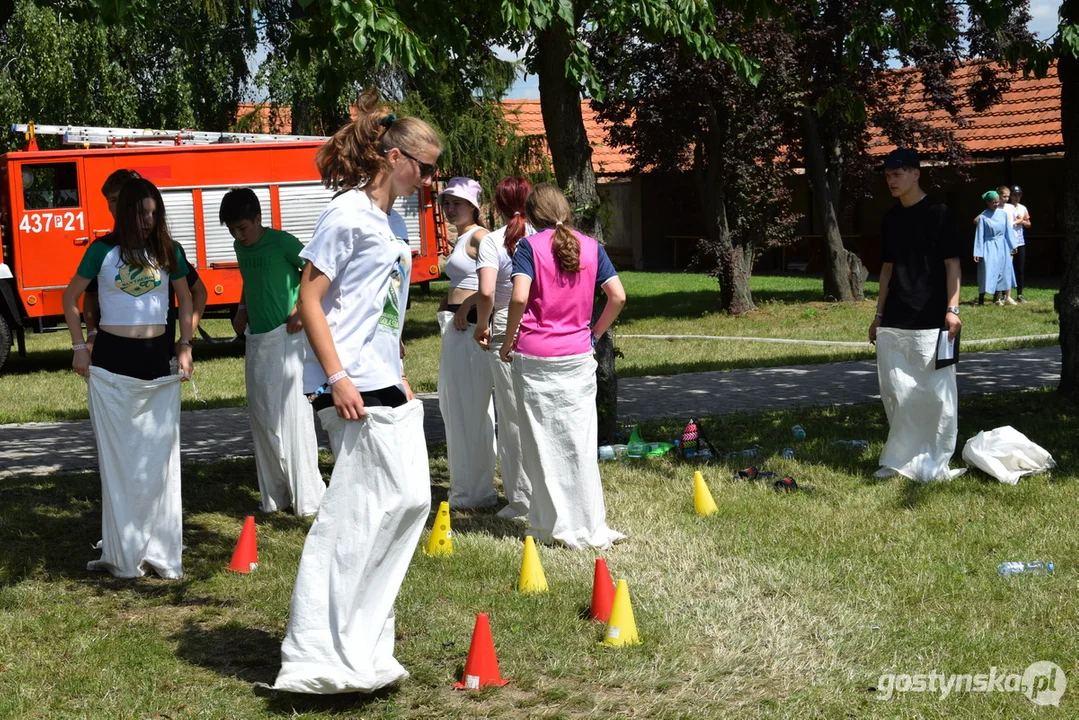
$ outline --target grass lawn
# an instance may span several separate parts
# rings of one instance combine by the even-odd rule
[[[700,274],[623,272],[629,302],[615,328],[621,334],[741,336],[863,342],[873,313],[877,284],[869,282],[866,292],[874,299],[858,304],[819,303],[821,281],[815,277],[757,276],[751,280],[759,310],[739,318],[716,312],[719,290],[716,280]],[[623,338],[616,341],[622,355],[617,362],[620,377],[675,374],[683,372],[826,362],[871,357],[874,351],[868,342],[861,348],[698,340],[664,340]],[[85,384],[70,369],[69,339],[65,331],[27,336],[29,355],[24,359],[12,356],[0,374],[0,423],[87,418]],[[1057,333],[1059,328],[1050,289],[1027,288],[1028,303],[1017,307],[973,306],[976,288],[963,287],[964,340]],[[235,345],[213,345],[198,345],[195,350],[197,401],[190,387],[184,388],[184,409],[245,405],[242,347]],[[437,388],[439,333],[435,313],[447,283],[434,283],[430,295],[415,291],[405,326],[407,352],[406,371],[416,392],[434,392]],[[226,320],[210,319],[203,324],[214,337],[231,337],[231,327]],[[978,349],[996,349],[1030,344],[1053,344],[1055,340],[1030,343],[1004,343]]]
[[[0,718],[255,718],[259,717],[470,718],[711,718],[1076,717],[1079,712],[1079,667],[1074,649],[1079,605],[1074,509],[1079,500],[1076,445],[1079,415],[1049,391],[969,397],[961,403],[961,442],[976,431],[1010,423],[1053,452],[1060,469],[1007,487],[975,471],[950,483],[920,486],[901,480],[870,481],[886,431],[882,410],[876,405],[716,418],[705,424],[723,451],[761,444],[769,454],[794,444],[797,459],[763,458],[762,467],[793,475],[813,493],[778,494],[761,484],[729,479],[736,466],[719,464],[703,468],[720,512],[707,520],[692,514],[692,466],[665,458],[602,464],[610,524],[631,537],[605,554],[614,576],[628,578],[642,646],[620,650],[596,647],[603,631],[580,618],[589,603],[594,553],[540,548],[550,593],[525,596],[515,593],[524,526],[484,513],[453,513],[455,556],[434,560],[417,551],[397,604],[397,656],[413,675],[396,689],[371,696],[311,698],[255,690],[253,682],[274,682],[291,590],[308,522],[277,514],[258,514],[260,567],[247,577],[224,570],[245,515],[255,512],[258,495],[253,460],[184,466],[185,581],[122,581],[84,571],[100,529],[100,488],[96,474],[12,478],[0,484]],[[1034,706],[1019,693],[904,694],[885,701],[874,691],[882,674],[1019,672],[1040,659],[1061,665],[1072,684],[1058,708]],[[511,685],[475,693],[450,690],[461,673],[476,612],[489,612],[501,668]],[[1054,561],[1058,570],[1049,577],[999,578],[996,564],[1013,559]],[[444,454],[432,451],[433,510],[448,491]],[[644,436],[657,440],[681,431],[677,424],[650,424]],[[833,449],[832,440],[869,439],[865,453]],[[808,440],[795,444],[788,429],[796,422],[807,428]]]

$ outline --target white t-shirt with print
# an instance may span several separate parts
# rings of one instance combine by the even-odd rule
[[[411,253],[405,221],[392,209],[388,217],[362,190],[354,189],[338,194],[323,211],[315,227],[312,240],[300,253],[331,280],[330,286],[321,304],[326,316],[339,358],[350,379],[361,392],[401,385],[400,340],[408,298],[411,273]],[[327,376],[312,351],[306,355],[304,371],[304,393],[310,393],[326,382]]]
[[[1027,208],[1021,204],[1010,205],[1014,208],[1013,213],[1013,221],[1027,218],[1028,212]],[[1014,228],[1016,239],[1016,245],[1019,246],[1025,245],[1025,235],[1024,237],[1025,227],[1022,225],[1016,225]]]
[[[494,310],[508,308],[512,293],[512,257],[507,251],[504,244],[506,231],[508,226],[503,226],[485,236],[481,241],[478,253],[476,268],[495,268],[497,272],[494,302]],[[525,237],[535,233],[534,228],[526,223]]]

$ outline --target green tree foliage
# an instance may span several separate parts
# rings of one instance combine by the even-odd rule
[[[62,4],[36,3],[31,0],[18,0],[9,21],[0,30],[0,116],[6,123],[34,121],[40,124],[73,124],[126,127],[137,126],[224,130],[230,128],[248,76],[246,54],[254,48],[255,34],[249,18],[241,15],[227,22],[215,20],[182,0],[167,0],[156,4],[152,16],[130,16],[123,25],[108,25]],[[5,149],[12,149],[20,140],[5,132],[0,142]]]
[[[735,14],[717,8],[717,30],[760,61],[759,82],[754,84],[736,76],[726,61],[703,59],[675,41],[641,42],[637,33],[611,33],[599,27],[589,38],[596,75],[604,85],[605,102],[594,104],[601,118],[611,123],[611,144],[629,149],[637,171],[693,171],[706,233],[698,256],[720,281],[722,309],[736,314],[754,309],[749,283],[754,260],[767,249],[792,242],[797,215],[792,211],[790,144],[797,131],[788,108],[797,103],[802,89],[796,72],[794,40],[776,21],[760,21],[746,27]]]

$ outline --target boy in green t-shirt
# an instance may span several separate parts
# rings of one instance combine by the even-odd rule
[[[263,226],[260,203],[254,192],[247,188],[236,188],[229,191],[222,200],[219,216],[220,222],[227,226],[235,241],[234,246],[243,282],[240,304],[232,324],[238,334],[243,334],[246,326],[250,325],[251,334],[268,333],[285,323],[288,334],[302,331],[302,323],[296,308],[300,279],[305,261],[298,256],[304,246],[296,237],[286,232]]]
[[[263,511],[270,512],[291,507],[296,516],[312,515],[317,511],[325,487],[317,462],[317,446],[312,411],[301,389],[306,340],[297,308],[301,271],[306,262],[298,256],[304,245],[292,234],[263,226],[261,206],[255,193],[247,188],[234,188],[223,197],[218,218],[235,240],[234,247],[243,283],[240,305],[232,324],[239,335],[248,330],[245,354],[245,369],[248,404]]]

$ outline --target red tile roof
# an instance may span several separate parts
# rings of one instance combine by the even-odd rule
[[[597,174],[616,174],[628,172],[632,167],[632,158],[624,151],[612,147],[608,144],[606,127],[597,120],[589,100],[581,100],[581,107],[586,132],[593,149],[593,168]],[[515,124],[521,133],[527,135],[546,135],[541,113],[539,100],[503,100],[503,106],[506,111],[507,120]]]
[[[994,65],[989,66],[996,72],[1009,73],[1012,77],[1010,87],[999,102],[980,114],[975,112],[963,93],[977,78],[983,62],[965,64],[955,71],[953,79],[962,98],[959,116],[964,123],[955,129],[955,135],[972,155],[999,155],[1007,153],[1040,152],[1063,152],[1063,143],[1060,126],[1060,102],[1061,84],[1054,64],[1045,79],[1024,79],[1021,72],[1011,73]],[[937,126],[952,124],[950,118],[943,110],[930,109],[922,96],[922,84],[915,80],[904,95],[898,85],[914,70],[900,69],[893,72],[897,96],[902,98],[902,111],[924,119]],[[895,148],[879,135],[871,143],[871,155],[883,155]]]
[[[276,117],[272,117],[270,103],[240,103],[237,108],[236,115],[236,126],[241,127],[243,132],[285,134],[291,133],[291,106],[277,106],[276,111]]]

